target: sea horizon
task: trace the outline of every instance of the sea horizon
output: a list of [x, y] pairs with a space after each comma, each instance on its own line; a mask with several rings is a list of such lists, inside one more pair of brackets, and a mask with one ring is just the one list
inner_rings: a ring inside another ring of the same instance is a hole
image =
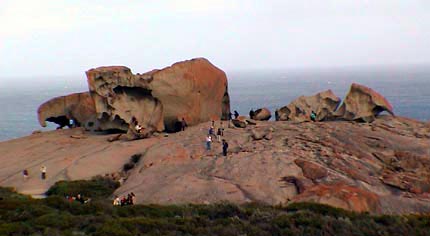
[[[430, 118], [430, 111], [427, 106], [430, 102], [430, 67], [424, 66], [410, 66], [398, 67], [376, 66], [374, 67], [354, 67], [333, 69], [321, 68], [312, 69], [246, 70], [226, 72], [229, 84], [229, 92], [231, 104], [231, 111], [236, 110], [241, 114], [247, 115], [250, 109], [255, 109], [266, 107], [274, 113], [275, 109], [287, 105], [299, 96], [309, 96], [319, 92], [331, 89], [339, 98], [343, 99], [352, 83], [358, 83], [371, 88], [383, 95], [393, 106], [395, 114], [427, 122]], [[46, 128], [40, 127], [37, 118], [37, 108], [43, 103], [55, 97], [67, 95], [73, 93], [88, 91], [85, 75], [77, 76], [27, 77], [24, 81], [18, 77], [8, 78], [4, 77], [0, 78], [0, 105], [4, 111], [0, 113], [0, 142], [29, 135], [36, 130], [46, 131], [55, 129], [56, 125], [49, 122]], [[36, 87], [33, 82], [37, 83]]]

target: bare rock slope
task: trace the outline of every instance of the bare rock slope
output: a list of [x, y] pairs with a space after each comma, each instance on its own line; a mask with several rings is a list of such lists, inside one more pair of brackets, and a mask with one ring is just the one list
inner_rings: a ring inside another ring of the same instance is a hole
[[[124, 182], [115, 194], [121, 195], [133, 191], [137, 196], [138, 203], [174, 204], [179, 203], [208, 203], [226, 201], [237, 203], [256, 202], [275, 204], [299, 201], [314, 201], [356, 211], [367, 211], [375, 213], [393, 213], [430, 212], [430, 127], [425, 123], [399, 117], [381, 116], [372, 123], [358, 123], [347, 121], [298, 123], [289, 121], [263, 122], [242, 129], [226, 127], [224, 138], [229, 142], [228, 157], [221, 156], [221, 144], [215, 142], [211, 151], [204, 150], [204, 138], [210, 123], [203, 123], [166, 137], [154, 137], [144, 140], [107, 142], [108, 136], [97, 135], [77, 129], [50, 131], [0, 143], [0, 186], [13, 186], [23, 193], [41, 194], [58, 180], [87, 179], [94, 175], [118, 173], [133, 154], [142, 154], [142, 158], [133, 169], [127, 172]], [[42, 181], [39, 177], [39, 169], [42, 164], [48, 167], [48, 180]], [[24, 167], [30, 171], [30, 178], [26, 181], [20, 176]]]

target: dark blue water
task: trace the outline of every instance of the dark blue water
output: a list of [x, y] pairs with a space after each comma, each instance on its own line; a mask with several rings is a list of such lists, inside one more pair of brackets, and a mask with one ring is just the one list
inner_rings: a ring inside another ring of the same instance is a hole
[[[274, 110], [287, 104], [301, 95], [312, 95], [323, 90], [332, 89], [335, 94], [341, 98], [345, 96], [351, 83], [356, 82], [372, 88], [387, 98], [393, 106], [396, 114], [426, 121], [430, 119], [430, 67], [406, 67], [404, 68], [381, 68], [321, 70], [298, 70], [227, 72], [229, 80], [229, 89], [232, 110], [237, 110], [242, 114], [248, 114], [249, 110], [264, 107]], [[40, 83], [38, 78], [32, 78], [31, 83], [22, 81], [29, 81], [20, 78], [12, 79], [0, 78], [0, 141], [28, 135], [35, 130], [45, 130], [54, 129], [56, 125], [50, 125], [46, 128], [40, 127], [37, 120], [37, 109], [40, 104], [54, 97], [87, 90], [86, 78], [58, 77], [50, 79], [49, 83]]]
[[284, 106], [301, 95], [312, 95], [325, 90], [330, 89], [339, 97], [343, 99], [346, 95], [351, 84], [355, 82], [369, 87], [386, 97], [388, 101], [392, 104], [396, 115], [404, 116], [426, 121], [430, 119], [430, 67], [414, 67], [410, 68], [366, 68], [366, 70], [358, 69], [316, 70], [275, 71], [267, 72], [257, 71], [252, 73], [248, 72], [229, 73], [229, 87], [231, 102], [231, 110], [237, 110], [241, 114], [248, 114], [250, 109], [256, 109], [264, 106], [268, 108], [273, 112], [277, 108]]

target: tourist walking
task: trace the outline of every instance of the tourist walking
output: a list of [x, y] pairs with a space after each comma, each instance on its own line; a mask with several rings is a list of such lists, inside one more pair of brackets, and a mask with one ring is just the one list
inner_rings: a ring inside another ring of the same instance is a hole
[[211, 150], [211, 145], [212, 139], [210, 135], [208, 134], [206, 138], [206, 148], [207, 150]]
[[227, 156], [228, 146], [228, 144], [224, 138], [222, 141], [223, 156]]
[[44, 180], [46, 179], [46, 174], [47, 170], [46, 166], [42, 165], [40, 169], [41, 173], [41, 179]]
[[185, 129], [187, 126], [187, 124], [184, 118], [182, 118], [181, 123], [181, 130], [184, 131], [185, 131]]
[[221, 142], [222, 130], [222, 128], [218, 128], [217, 133], [217, 141], [220, 142]]
[[23, 173], [23, 176], [24, 180], [27, 180], [29, 175], [28, 170], [26, 169], [24, 169], [22, 173]]

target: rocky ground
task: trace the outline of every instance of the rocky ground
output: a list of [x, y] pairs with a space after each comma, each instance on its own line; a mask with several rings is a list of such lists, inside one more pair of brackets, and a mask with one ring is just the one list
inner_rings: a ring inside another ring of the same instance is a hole
[[[227, 158], [221, 155], [221, 143], [213, 142], [213, 150], [205, 151], [204, 140], [210, 123], [204, 123], [189, 128], [184, 132], [133, 141], [122, 140], [111, 142], [106, 140], [115, 135], [99, 135], [76, 129], [70, 129], [38, 133], [25, 137], [0, 143], [0, 186], [14, 186], [20, 192], [36, 195], [43, 194], [55, 181], [66, 180], [87, 179], [96, 175], [123, 176], [123, 184], [115, 193], [119, 195], [134, 192], [139, 203], [179, 204], [184, 203], [208, 203], [227, 201], [236, 203], [261, 202], [272, 204], [282, 204], [298, 201], [314, 201], [356, 211], [367, 211], [375, 213], [393, 213], [430, 212], [430, 124], [400, 117], [382, 116], [371, 124], [345, 121], [319, 122], [260, 121], [254, 126], [243, 128], [226, 128], [224, 137], [230, 145]], [[142, 154], [140, 161], [129, 171], [123, 173], [123, 167], [133, 154]], [[47, 180], [42, 181], [39, 177], [41, 164], [48, 167]], [[21, 173], [24, 168], [30, 171], [30, 179], [24, 180]]]

